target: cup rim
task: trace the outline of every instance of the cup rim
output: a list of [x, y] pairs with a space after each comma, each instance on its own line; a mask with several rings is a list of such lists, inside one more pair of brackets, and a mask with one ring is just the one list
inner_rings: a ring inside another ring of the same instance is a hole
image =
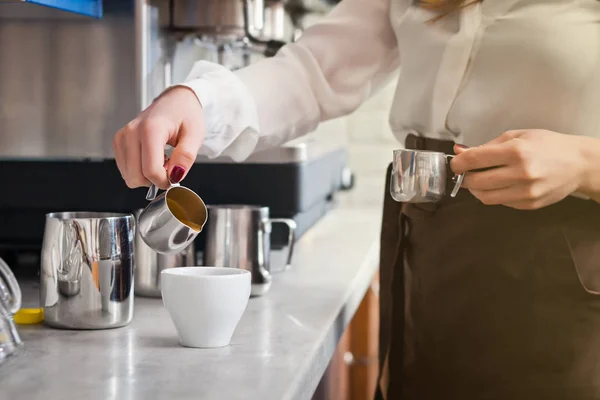
[[255, 205], [247, 204], [213, 204], [211, 205], [206, 205], [207, 209], [222, 210], [234, 210], [238, 211], [242, 210], [257, 211], [262, 211], [270, 209], [268, 206]]
[[411, 149], [397, 149], [393, 150], [393, 152], [394, 155], [402, 152], [421, 153], [437, 154], [446, 155], [446, 153], [442, 152], [429, 150]]
[[193, 190], [185, 186], [177, 185], [171, 185], [164, 193], [165, 198], [167, 197], [169, 192], [179, 190], [184, 190], [189, 192], [195, 196], [205, 207], [207, 206], [203, 199]]
[[[190, 279], [195, 279], [199, 280], [206, 279], [234, 279], [241, 276], [250, 275], [250, 271], [244, 269], [229, 267], [196, 266], [187, 266], [183, 267], [169, 268], [161, 271], [161, 275], [167, 275], [175, 277], [184, 277]], [[223, 272], [215, 274], [209, 272], [218, 272]]]
[[53, 218], [63, 220], [86, 220], [93, 219], [114, 220], [127, 219], [134, 218], [133, 214], [129, 213], [104, 212], [86, 211], [58, 211], [45, 214], [46, 218]]
[[[201, 233], [208, 219], [208, 207], [203, 199], [193, 190], [187, 187], [178, 184], [176, 185], [171, 185], [164, 193], [164, 199], [166, 203], [169, 192], [179, 190], [184, 190], [190, 193], [196, 197], [199, 201], [206, 212], [205, 213], [204, 218], [200, 225], [200, 230], [196, 232]], [[176, 220], [182, 225], [187, 227], [191, 229], [190, 227], [182, 222], [175, 216], [167, 204], [166, 210], [167, 209], [171, 216]]]

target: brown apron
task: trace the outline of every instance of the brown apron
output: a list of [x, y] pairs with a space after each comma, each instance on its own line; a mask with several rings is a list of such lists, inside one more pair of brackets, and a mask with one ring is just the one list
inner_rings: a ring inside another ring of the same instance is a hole
[[[381, 281], [380, 378], [377, 397], [385, 399], [417, 400], [540, 399], [600, 399], [600, 245], [600, 204], [570, 197], [554, 205], [535, 211], [521, 211], [501, 206], [485, 206], [463, 189], [457, 198], [446, 198], [441, 204], [398, 204], [390, 198], [388, 169], [381, 238], [380, 277]], [[407, 148], [434, 150], [452, 154], [452, 143], [411, 137], [407, 141]]]

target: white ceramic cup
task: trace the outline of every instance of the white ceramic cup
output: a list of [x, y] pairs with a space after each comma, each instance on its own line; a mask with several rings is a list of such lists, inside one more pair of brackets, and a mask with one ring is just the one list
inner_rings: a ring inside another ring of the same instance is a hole
[[163, 301], [176, 328], [182, 345], [186, 347], [203, 348], [211, 348], [227, 346], [241, 317], [245, 310], [250, 296], [251, 284], [251, 275], [249, 271], [235, 268], [205, 267], [181, 267], [161, 271], [161, 290]]

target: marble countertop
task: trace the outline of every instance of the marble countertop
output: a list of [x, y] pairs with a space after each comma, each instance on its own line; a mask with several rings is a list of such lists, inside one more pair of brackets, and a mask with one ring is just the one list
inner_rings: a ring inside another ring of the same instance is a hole
[[165, 399], [265, 400], [310, 399], [322, 376], [341, 336], [361, 301], [378, 267], [378, 238], [380, 223], [380, 210], [374, 207], [360, 208], [343, 199], [341, 205], [330, 212], [298, 242], [292, 269], [275, 275], [272, 288], [265, 296], [251, 299], [229, 346], [221, 349], [190, 349], [179, 346], [175, 329], [160, 299], [136, 298], [135, 317], [131, 325], [119, 329], [100, 331], [72, 331], [56, 330], [42, 326], [18, 327], [26, 345], [0, 366], [0, 397], [7, 399], [45, 400], [80, 399], [93, 400], [97, 399], [140, 400]]

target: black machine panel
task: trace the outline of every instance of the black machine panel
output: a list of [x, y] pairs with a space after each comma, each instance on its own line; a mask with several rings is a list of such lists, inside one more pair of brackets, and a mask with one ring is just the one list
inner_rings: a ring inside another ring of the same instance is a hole
[[[28, 249], [34, 252], [39, 250], [43, 236], [45, 214], [50, 212], [73, 211], [132, 212], [146, 205], [146, 188], [130, 189], [126, 187], [113, 160], [0, 160], [0, 179], [3, 189], [0, 198], [0, 255], [11, 256], [5, 253]], [[299, 163], [259, 163], [247, 164], [225, 163], [197, 163], [182, 184], [197, 192], [207, 204], [244, 204], [268, 206], [272, 217], [295, 219], [298, 225], [298, 238], [329, 209], [333, 194], [342, 187], [342, 176], [347, 160], [346, 152], [338, 149], [321, 157]], [[282, 227], [274, 226], [272, 237], [274, 249], [283, 246], [287, 239], [287, 231]], [[197, 248], [202, 251], [203, 239], [201, 234], [197, 241]]]

